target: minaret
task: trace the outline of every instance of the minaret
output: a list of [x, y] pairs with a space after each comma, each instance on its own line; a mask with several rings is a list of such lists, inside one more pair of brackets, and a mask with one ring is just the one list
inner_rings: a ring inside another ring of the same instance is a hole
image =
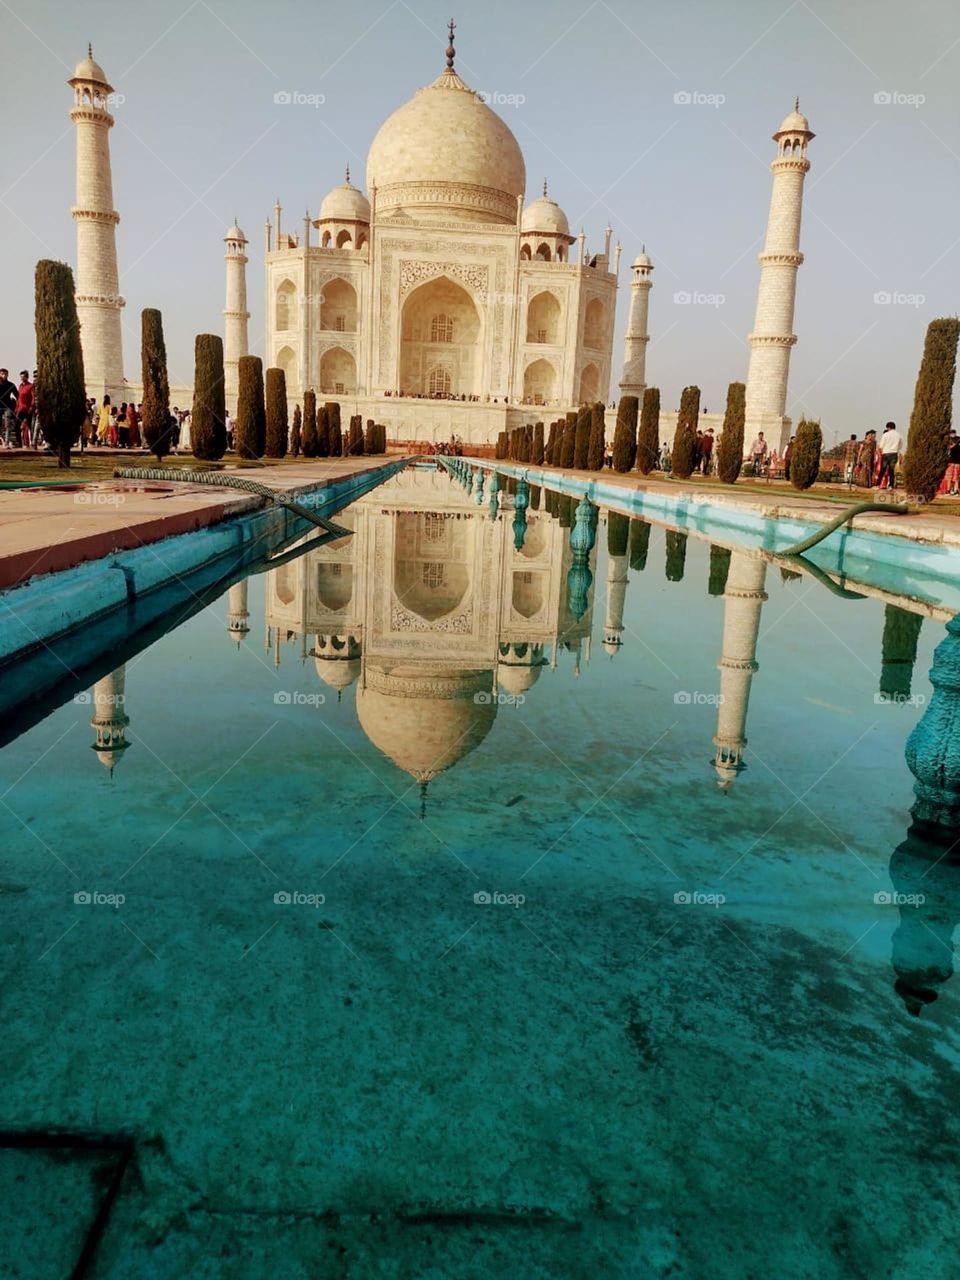
[[108, 133], [114, 121], [106, 106], [112, 90], [101, 67], [93, 59], [90, 45], [87, 58], [80, 62], [68, 83], [74, 91], [74, 106], [69, 116], [76, 127], [76, 204], [72, 210], [77, 232], [77, 250], [75, 288], [87, 391], [99, 399], [106, 393], [116, 400], [124, 397], [121, 316], [124, 299], [120, 297], [115, 232], [120, 215], [114, 210]]
[[235, 221], [224, 237], [226, 270], [224, 321], [224, 382], [227, 412], [236, 417], [238, 388], [238, 362], [240, 357], [249, 354], [248, 343], [248, 318], [245, 269], [248, 259], [244, 250], [248, 242], [243, 232]]
[[649, 341], [648, 328], [649, 296], [652, 285], [652, 275], [653, 265], [643, 246], [641, 253], [631, 265], [632, 279], [629, 317], [624, 340], [624, 371], [619, 385], [621, 395], [632, 395], [642, 397], [645, 387], [645, 365], [647, 346]]
[[124, 737], [130, 719], [125, 713], [125, 664], [121, 666], [97, 682], [92, 691], [94, 714], [90, 723], [95, 732], [95, 740], [91, 747], [97, 752], [99, 761], [113, 774], [113, 770], [123, 751], [130, 745]]
[[628, 581], [628, 555], [616, 555], [608, 552], [608, 570], [606, 582], [606, 612], [603, 634], [603, 648], [612, 658], [623, 644], [623, 616], [626, 590]]
[[248, 608], [248, 578], [235, 584], [228, 590], [228, 612], [227, 627], [229, 636], [235, 640], [239, 650], [242, 639], [249, 633], [250, 628], [248, 622], [249, 615]]
[[759, 430], [763, 430], [769, 444], [783, 451], [789, 435], [790, 423], [785, 416], [791, 346], [798, 341], [793, 331], [797, 269], [804, 259], [799, 249], [804, 178], [810, 166], [806, 146], [814, 136], [796, 101], [795, 110], [788, 115], [772, 138], [777, 142], [777, 156], [772, 163], [773, 185], [765, 245], [759, 259], [761, 270], [754, 327], [748, 339], [751, 350], [746, 393], [745, 443], [749, 444]]
[[760, 556], [737, 550], [732, 552], [724, 597], [724, 620], [722, 654], [718, 666], [721, 673], [717, 731], [713, 740], [716, 750], [714, 762], [721, 789], [727, 790], [735, 777], [745, 766], [742, 761], [742, 752], [747, 743], [745, 732], [751, 681], [758, 668], [755, 657], [763, 603], [768, 599], [764, 587], [767, 564]]

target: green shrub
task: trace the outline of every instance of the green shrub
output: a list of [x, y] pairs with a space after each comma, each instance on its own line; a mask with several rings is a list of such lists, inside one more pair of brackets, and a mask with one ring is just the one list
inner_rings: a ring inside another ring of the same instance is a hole
[[717, 471], [719, 479], [724, 483], [734, 484], [739, 476], [742, 465], [744, 449], [745, 407], [745, 384], [738, 382], [729, 384], [721, 437], [717, 447]]
[[287, 452], [288, 432], [288, 412], [285, 375], [284, 370], [279, 368], [267, 368], [265, 377], [266, 425], [265, 455], [272, 458], [283, 458]]
[[576, 436], [578, 415], [572, 411], [566, 414], [564, 422], [561, 446], [560, 466], [565, 469], [573, 468], [576, 454]]
[[697, 428], [699, 416], [700, 390], [695, 386], [689, 386], [683, 389], [672, 451], [672, 474], [678, 478], [687, 479], [693, 473], [697, 460]]
[[594, 471], [602, 471], [604, 464], [605, 442], [605, 407], [601, 402], [597, 402], [592, 406], [587, 458], [587, 469]]
[[304, 394], [303, 420], [302, 424], [301, 443], [302, 452], [305, 457], [314, 458], [318, 456], [318, 441], [316, 396], [314, 391], [308, 390]]
[[35, 325], [37, 370], [36, 387], [37, 422], [47, 443], [55, 453], [60, 467], [70, 468], [70, 449], [78, 441], [87, 412], [83, 360], [75, 301], [73, 274], [66, 264], [50, 260], [42, 260], [37, 264], [35, 276]]
[[544, 441], [544, 423], [540, 421], [534, 424], [534, 434], [533, 449], [531, 458], [531, 462], [538, 467], [543, 465], [545, 452]]
[[612, 466], [619, 473], [627, 473], [631, 471], [637, 459], [637, 430], [638, 398], [632, 395], [624, 395], [619, 399], [614, 436]]
[[804, 420], [798, 425], [790, 460], [790, 480], [793, 487], [799, 490], [806, 490], [812, 486], [818, 476], [822, 441], [822, 435], [819, 423]]
[[328, 411], [325, 404], [317, 407], [317, 457], [330, 457], [330, 441], [329, 418]]
[[192, 449], [195, 457], [210, 461], [222, 458], [226, 449], [224, 372], [222, 339], [218, 335], [202, 334], [197, 336], [195, 344], [195, 366], [194, 395], [190, 427]]
[[343, 450], [343, 444], [341, 422], [341, 411], [339, 402], [326, 402], [329, 456], [338, 458], [342, 456]]
[[592, 419], [592, 411], [590, 405], [582, 405], [577, 415], [575, 430], [575, 436], [574, 469], [583, 470], [587, 469], [589, 453], [589, 447]]
[[656, 468], [659, 453], [660, 413], [660, 390], [654, 386], [644, 389], [636, 454], [636, 464], [639, 471], [646, 475]]
[[301, 452], [301, 440], [302, 418], [300, 406], [296, 405], [293, 413], [290, 440], [290, 451], [293, 457], [299, 456]]
[[141, 410], [141, 427], [144, 441], [159, 463], [170, 452], [172, 425], [169, 403], [169, 389], [166, 352], [160, 310], [146, 308], [141, 313], [141, 367], [143, 388]]
[[235, 427], [235, 445], [238, 456], [245, 459], [255, 459], [263, 456], [266, 431], [262, 363], [259, 357], [247, 355], [238, 359], [238, 393], [237, 416]]
[[917, 381], [903, 468], [904, 486], [908, 493], [930, 501], [935, 497], [946, 469], [951, 431], [953, 389], [955, 377], [960, 318], [945, 318], [932, 321], [927, 330], [922, 361]]

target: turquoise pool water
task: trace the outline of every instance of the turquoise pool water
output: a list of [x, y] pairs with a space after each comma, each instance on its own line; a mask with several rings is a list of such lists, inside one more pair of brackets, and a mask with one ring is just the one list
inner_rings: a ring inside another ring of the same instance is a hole
[[[493, 520], [489, 493], [424, 468], [405, 472], [342, 513], [355, 535], [239, 585], [83, 690], [65, 673], [63, 702], [0, 751], [0, 897], [5, 1035], [0, 1043], [3, 1213], [1, 1275], [67, 1276], [94, 1228], [96, 1277], [277, 1276], [956, 1277], [958, 998], [950, 938], [960, 909], [960, 872], [909, 832], [912, 785], [903, 748], [931, 693], [927, 673], [944, 625], [905, 599], [844, 599], [748, 554], [605, 514], [578, 529], [573, 507], [535, 490], [518, 517], [505, 481]], [[88, 1149], [23, 1148], [22, 1134], [84, 1134]], [[596, 544], [575, 557], [577, 533]]]

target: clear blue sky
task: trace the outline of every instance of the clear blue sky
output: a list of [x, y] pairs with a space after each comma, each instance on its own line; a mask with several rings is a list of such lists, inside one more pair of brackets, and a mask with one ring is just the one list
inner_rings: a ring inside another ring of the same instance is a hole
[[[728, 381], [744, 377], [770, 183], [773, 132], [798, 93], [815, 134], [807, 183], [790, 410], [821, 417], [828, 438], [894, 418], [906, 425], [927, 321], [957, 311], [960, 294], [960, 137], [955, 86], [960, 75], [960, 8], [946, 0], [871, 0], [640, 4], [616, 1], [442, 5], [422, 0], [354, 0], [349, 4], [238, 0], [86, 0], [3, 0], [4, 68], [0, 88], [7, 138], [0, 195], [4, 306], [0, 312], [0, 364], [32, 366], [32, 270], [41, 256], [74, 261], [74, 151], [67, 80], [89, 41], [122, 101], [111, 136], [128, 377], [138, 377], [139, 311], [153, 305], [163, 310], [173, 380], [192, 381], [193, 334], [222, 331], [224, 231], [236, 215], [248, 236], [252, 351], [262, 353], [262, 225], [279, 193], [291, 230], [341, 177], [346, 162], [361, 181], [368, 145], [383, 118], [442, 70], [446, 20], [457, 19], [457, 68], [474, 88], [519, 99], [499, 108], [526, 153], [529, 199], [547, 176], [575, 231], [584, 223], [590, 249], [599, 248], [608, 218], [629, 262], [644, 241], [655, 263], [648, 376], [673, 408], [685, 383], [699, 383], [707, 408], [720, 410]], [[623, 270], [613, 380], [618, 379], [629, 275]], [[274, 105], [281, 90], [325, 96], [322, 106]], [[677, 304], [678, 292], [724, 300]]]

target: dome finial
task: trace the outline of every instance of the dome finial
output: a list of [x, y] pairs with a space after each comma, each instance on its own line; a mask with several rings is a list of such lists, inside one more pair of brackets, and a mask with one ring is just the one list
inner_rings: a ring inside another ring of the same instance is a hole
[[544, 178], [543, 187], [543, 194], [544, 198], [548, 198], [548, 185], [547, 180], [548, 179]]
[[795, 111], [799, 112], [800, 109], [799, 104], [799, 96], [795, 96]]
[[449, 40], [446, 52], [446, 66], [448, 71], [453, 71], [455, 54], [454, 41], [455, 22], [451, 19], [448, 25], [448, 32]]
[[88, 57], [92, 60], [93, 56], [92, 51], [92, 42], [88, 42]]
[[350, 171], [349, 164], [347, 164], [345, 170], [345, 178], [346, 184], [350, 185]]

